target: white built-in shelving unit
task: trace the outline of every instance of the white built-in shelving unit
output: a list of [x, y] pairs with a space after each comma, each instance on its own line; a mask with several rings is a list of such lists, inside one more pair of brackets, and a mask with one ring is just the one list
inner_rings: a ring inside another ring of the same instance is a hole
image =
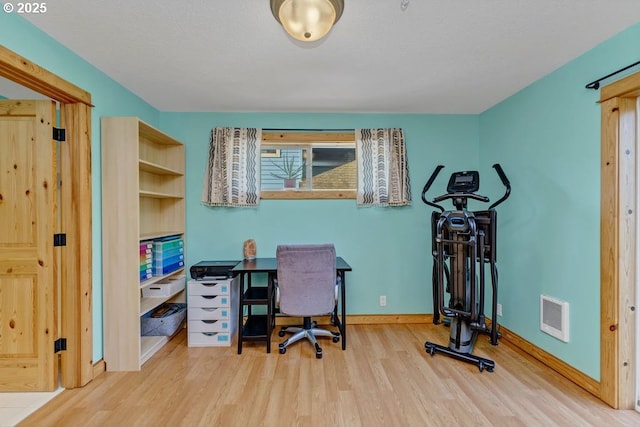
[[140, 261], [139, 246], [141, 241], [177, 235], [184, 237], [185, 227], [185, 149], [182, 143], [135, 117], [103, 117], [101, 122], [102, 166], [102, 242], [104, 358], [108, 371], [135, 371], [169, 340], [169, 336], [140, 336], [140, 317], [167, 301], [184, 301], [184, 291], [178, 291], [166, 297], [142, 298], [142, 292], [144, 288], [174, 276], [185, 274], [184, 267], [163, 276], [156, 276], [141, 282], [139, 277]]

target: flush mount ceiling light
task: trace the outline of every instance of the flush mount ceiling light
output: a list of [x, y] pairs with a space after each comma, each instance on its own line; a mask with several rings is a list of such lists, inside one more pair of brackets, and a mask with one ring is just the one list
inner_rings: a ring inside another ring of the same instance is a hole
[[271, 9], [274, 16], [281, 24], [287, 33], [297, 40], [308, 42], [316, 41], [324, 37], [330, 31], [332, 27], [341, 17], [344, 7], [344, 0], [270, 0]]

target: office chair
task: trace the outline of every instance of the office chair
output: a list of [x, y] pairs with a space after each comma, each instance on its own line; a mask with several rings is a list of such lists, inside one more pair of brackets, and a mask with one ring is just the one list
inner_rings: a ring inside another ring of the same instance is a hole
[[303, 325], [294, 327], [282, 327], [278, 335], [282, 337], [287, 333], [294, 333], [291, 337], [279, 344], [279, 353], [284, 354], [289, 345], [305, 337], [313, 344], [318, 359], [322, 358], [322, 350], [315, 337], [321, 336], [332, 337], [332, 342], [338, 342], [341, 334], [325, 329], [317, 328], [317, 323], [310, 317], [331, 314], [333, 321], [337, 300], [336, 267], [336, 257], [334, 245], [330, 244], [314, 244], [312, 245], [279, 245], [276, 252], [277, 264], [277, 280], [276, 297], [280, 312], [289, 316], [303, 317]]

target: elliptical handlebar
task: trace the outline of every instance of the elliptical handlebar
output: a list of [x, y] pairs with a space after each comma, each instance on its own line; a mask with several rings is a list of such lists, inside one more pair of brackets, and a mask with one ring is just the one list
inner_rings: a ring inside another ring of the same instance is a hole
[[500, 164], [497, 163], [492, 166], [496, 171], [500, 178], [504, 186], [508, 188], [510, 191], [510, 183], [503, 170]]
[[[452, 193], [446, 194], [436, 197], [431, 201], [427, 199], [426, 194], [430, 188], [440, 172], [445, 167], [442, 165], [437, 165], [435, 169], [426, 183], [422, 191], [421, 196], [422, 201], [426, 204], [440, 210], [441, 212], [445, 212], [445, 208], [437, 204], [438, 203], [448, 199], [453, 199], [463, 197], [480, 201], [486, 203], [490, 201], [488, 197], [471, 193]], [[496, 171], [502, 183], [506, 189], [504, 195], [490, 206], [489, 210], [494, 208], [506, 200], [510, 196], [511, 188], [510, 182], [500, 164], [497, 163], [492, 166]]]
[[445, 211], [444, 207], [436, 204], [426, 199], [426, 194], [435, 180], [441, 169], [443, 169], [445, 165], [438, 165], [426, 183], [423, 189], [421, 196], [423, 202], [428, 205], [438, 209], [442, 212]]
[[497, 163], [492, 166], [496, 171], [506, 189], [504, 195], [498, 200], [491, 205], [490, 204], [489, 210], [494, 208], [506, 200], [510, 196], [511, 188], [510, 182], [506, 176], [500, 164]]
[[436, 203], [449, 199], [453, 199], [463, 197], [468, 199], [472, 199], [487, 203], [491, 200], [486, 196], [479, 195], [471, 193], [450, 193], [452, 194], [447, 194], [439, 196], [434, 198], [433, 202]]

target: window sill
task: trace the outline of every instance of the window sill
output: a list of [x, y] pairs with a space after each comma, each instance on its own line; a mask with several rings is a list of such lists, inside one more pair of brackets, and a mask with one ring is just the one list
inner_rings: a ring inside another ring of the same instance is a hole
[[337, 199], [356, 199], [356, 190], [279, 190], [261, 191], [261, 199]]

